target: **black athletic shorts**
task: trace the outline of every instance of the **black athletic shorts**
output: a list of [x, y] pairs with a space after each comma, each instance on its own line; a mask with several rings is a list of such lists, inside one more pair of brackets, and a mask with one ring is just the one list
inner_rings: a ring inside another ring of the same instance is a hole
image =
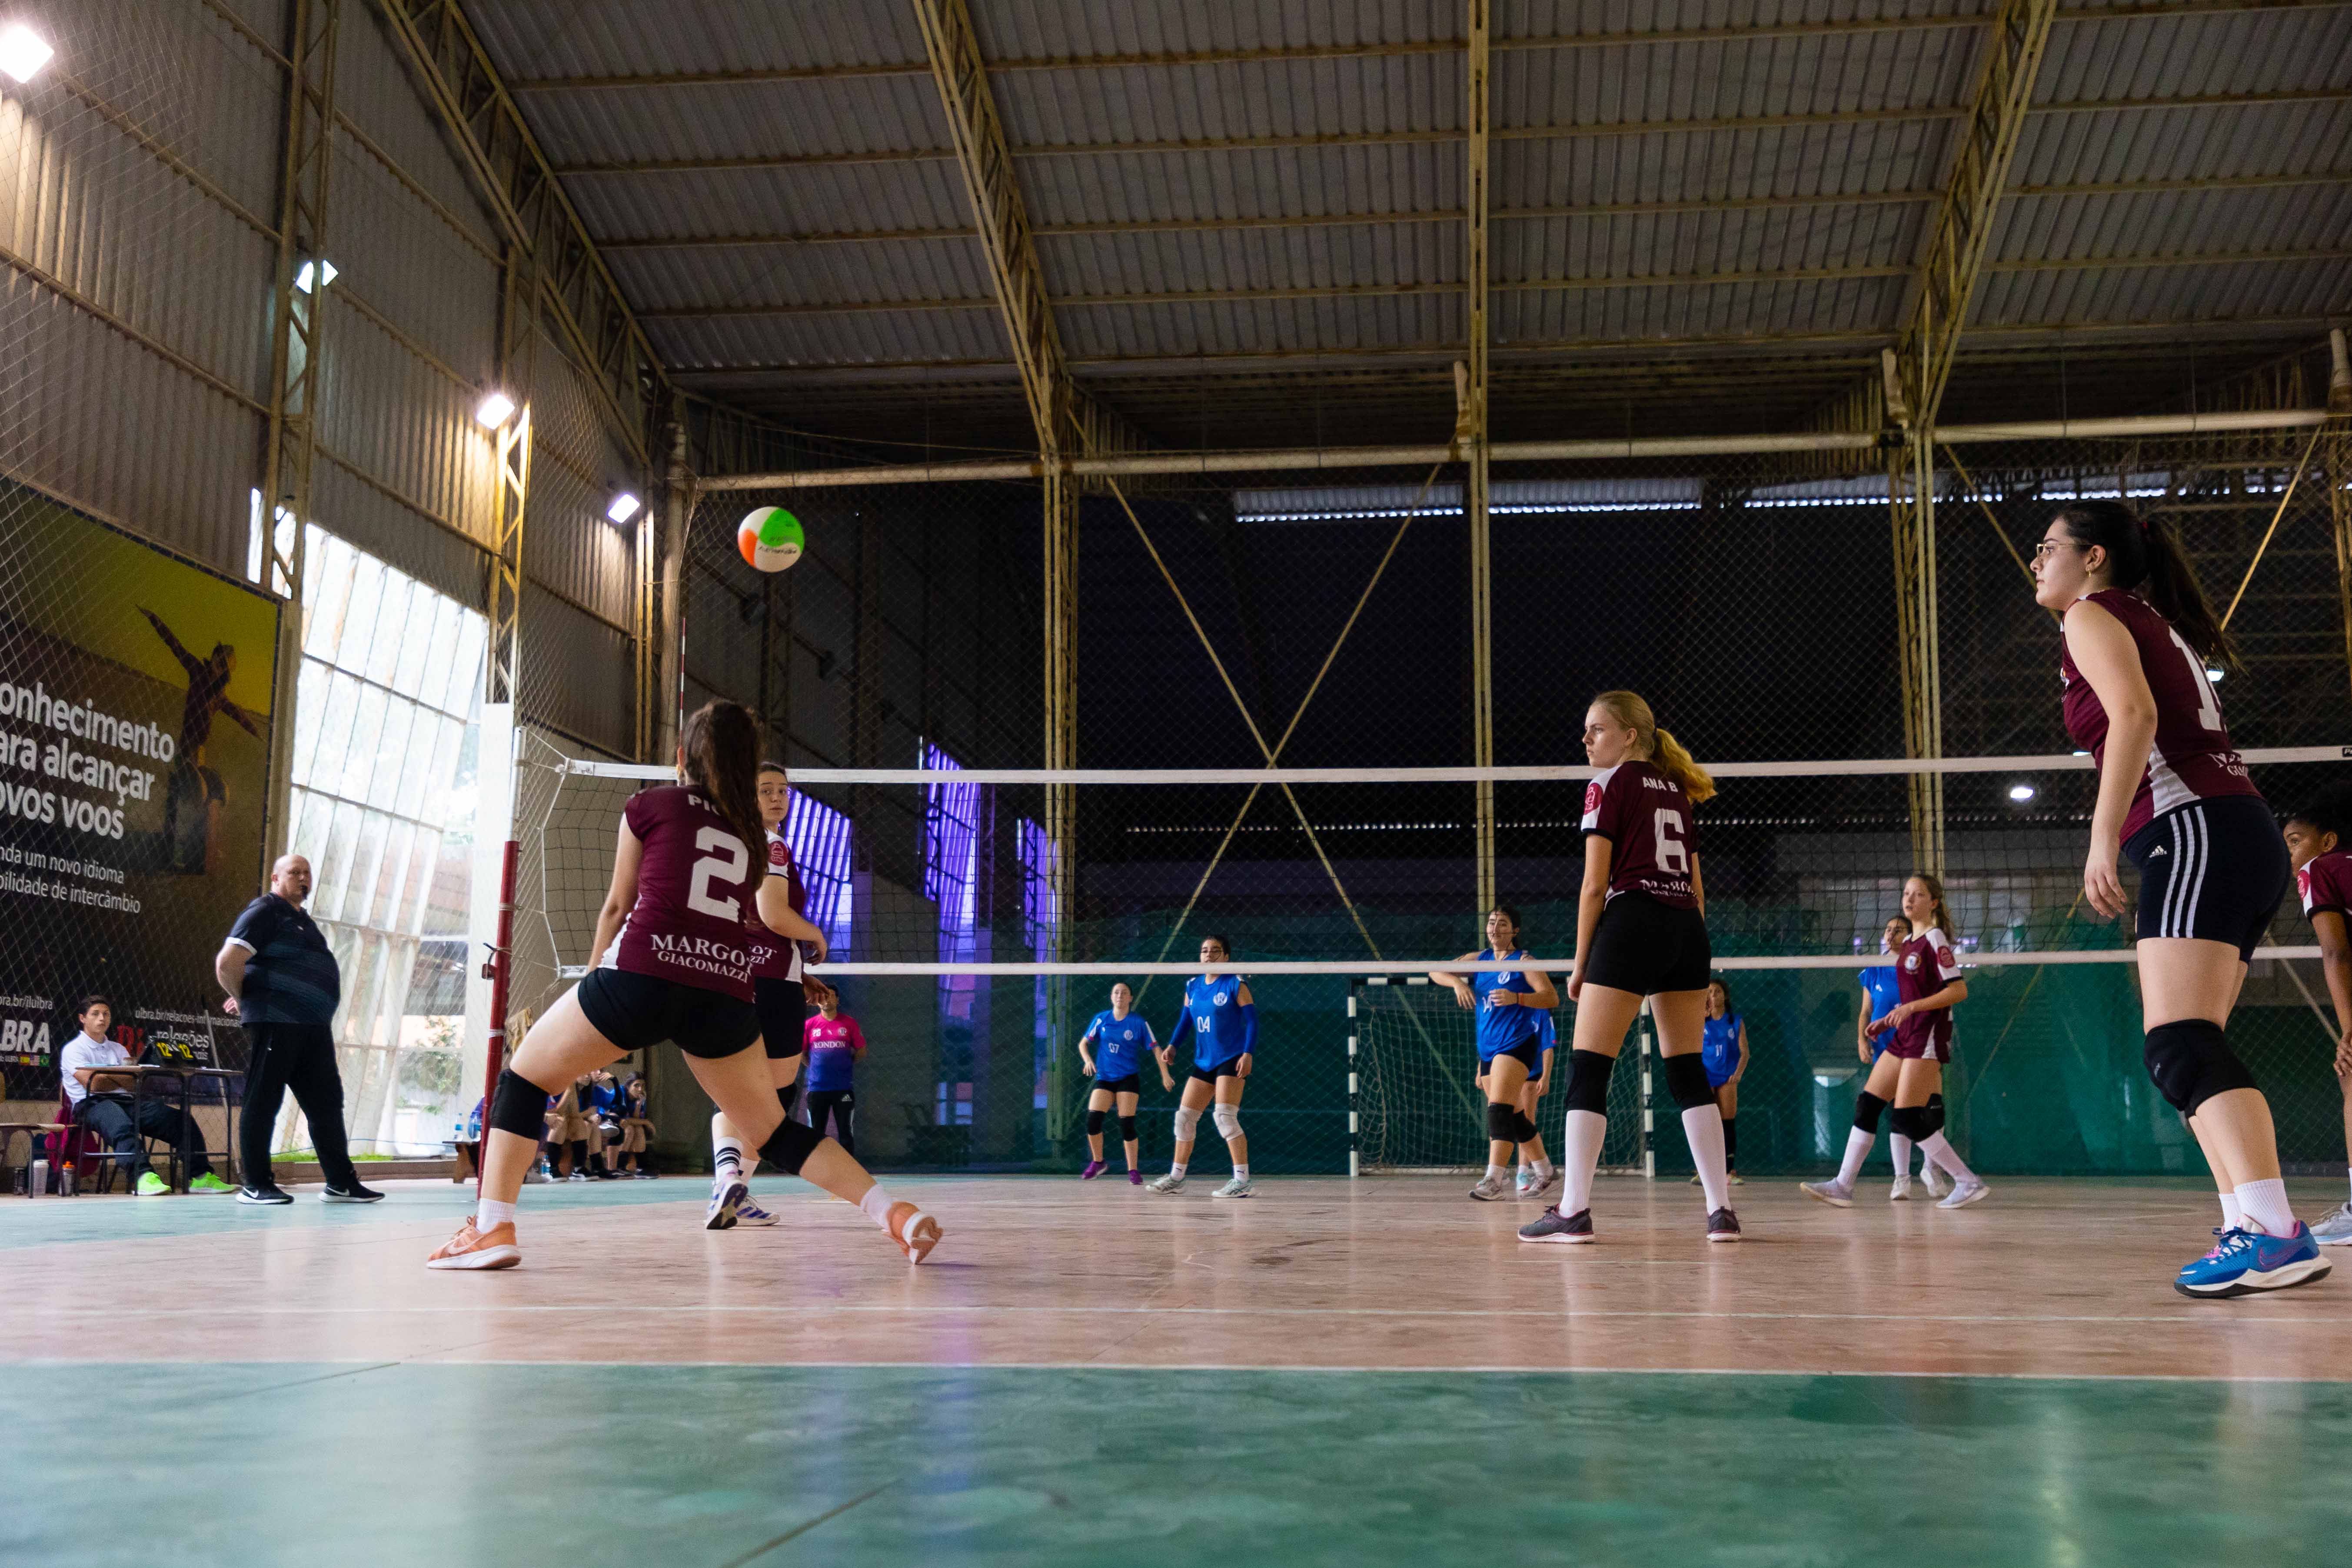
[[1190, 1070], [1190, 1077], [1194, 1080], [1213, 1084], [1220, 1079], [1228, 1077], [1241, 1078], [1240, 1058], [1237, 1057], [1206, 1068], [1195, 1063]]
[[1141, 1093], [1141, 1089], [1139, 1073], [1131, 1073], [1123, 1077], [1108, 1079], [1097, 1079], [1093, 1087], [1098, 1090], [1106, 1090], [1115, 1093]]
[[1518, 1061], [1525, 1067], [1528, 1078], [1531, 1080], [1540, 1078], [1542, 1071], [1542, 1054], [1538, 1040], [1533, 1037], [1514, 1048], [1496, 1053], [1496, 1059], [1507, 1057]]
[[581, 1008], [593, 1027], [622, 1051], [642, 1050], [668, 1039], [689, 1056], [716, 1058], [731, 1056], [752, 1045], [761, 1033], [756, 1005], [721, 993], [653, 976], [602, 967], [591, 971], [576, 989]]
[[1584, 965], [1584, 983], [1644, 995], [1705, 990], [1709, 981], [1711, 949], [1703, 914], [1696, 909], [1670, 906], [1635, 890], [1610, 898], [1594, 931], [1591, 957]]
[[2136, 924], [2137, 939], [2195, 938], [2232, 944], [2250, 962], [2292, 880], [2291, 863], [2283, 837], [2266, 802], [2256, 795], [2201, 798], [2157, 817], [2125, 844], [2124, 852], [2142, 872]]
[[766, 1056], [771, 1059], [788, 1059], [802, 1055], [803, 1047], [803, 1026], [807, 1015], [803, 987], [800, 981], [757, 977], [754, 982], [755, 1004]]

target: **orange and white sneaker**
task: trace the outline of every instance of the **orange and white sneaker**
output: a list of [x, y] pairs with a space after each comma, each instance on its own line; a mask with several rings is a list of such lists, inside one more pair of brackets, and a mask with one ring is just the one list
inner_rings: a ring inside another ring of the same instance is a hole
[[512, 1222], [499, 1223], [486, 1232], [478, 1229], [474, 1216], [468, 1216], [451, 1240], [432, 1254], [425, 1266], [431, 1269], [499, 1270], [518, 1266], [521, 1258]]
[[888, 1234], [900, 1247], [910, 1263], [920, 1264], [941, 1238], [942, 1232], [938, 1221], [909, 1202], [901, 1201], [893, 1204], [888, 1214]]

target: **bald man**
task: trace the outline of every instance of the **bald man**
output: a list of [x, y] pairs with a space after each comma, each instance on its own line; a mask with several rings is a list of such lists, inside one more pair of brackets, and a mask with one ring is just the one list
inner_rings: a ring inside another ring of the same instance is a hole
[[373, 1203], [384, 1194], [361, 1186], [348, 1152], [343, 1097], [331, 1026], [341, 993], [339, 965], [325, 939], [302, 906], [311, 890], [312, 869], [305, 858], [290, 853], [274, 863], [268, 890], [244, 909], [215, 959], [215, 973], [227, 996], [224, 1010], [244, 1023], [250, 1047], [240, 1129], [241, 1204], [284, 1205], [294, 1200], [275, 1184], [269, 1160], [272, 1133], [285, 1093], [289, 1088], [307, 1120], [326, 1182], [321, 1200], [331, 1203]]

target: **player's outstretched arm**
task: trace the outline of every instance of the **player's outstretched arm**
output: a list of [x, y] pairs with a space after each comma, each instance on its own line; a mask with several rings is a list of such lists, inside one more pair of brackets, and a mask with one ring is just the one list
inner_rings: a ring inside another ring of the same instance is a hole
[[[1428, 979], [1433, 984], [1445, 986], [1453, 991], [1458, 1006], [1465, 1009], [1474, 1009], [1477, 1004], [1469, 976], [1448, 970], [1433, 970], [1428, 973]], [[1474, 952], [1459, 955], [1460, 962], [1476, 961], [1477, 953]]]
[[624, 818], [619, 827], [613, 877], [604, 903], [600, 910], [591, 956], [591, 963], [601, 963], [604, 954], [609, 951], [635, 900], [644, 847]]

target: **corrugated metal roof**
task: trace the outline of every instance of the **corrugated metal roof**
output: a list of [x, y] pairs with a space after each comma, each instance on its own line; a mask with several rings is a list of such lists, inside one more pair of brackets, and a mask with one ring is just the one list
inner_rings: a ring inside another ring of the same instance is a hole
[[598, 76], [620, 73], [659, 75], [752, 70], [785, 67], [844, 67], [924, 61], [924, 46], [911, 6], [811, 4], [755, 5], [712, 0], [648, 5], [641, 0], [579, 0], [555, 6], [534, 0], [469, 0], [465, 12], [505, 79], [514, 84], [549, 77]]

